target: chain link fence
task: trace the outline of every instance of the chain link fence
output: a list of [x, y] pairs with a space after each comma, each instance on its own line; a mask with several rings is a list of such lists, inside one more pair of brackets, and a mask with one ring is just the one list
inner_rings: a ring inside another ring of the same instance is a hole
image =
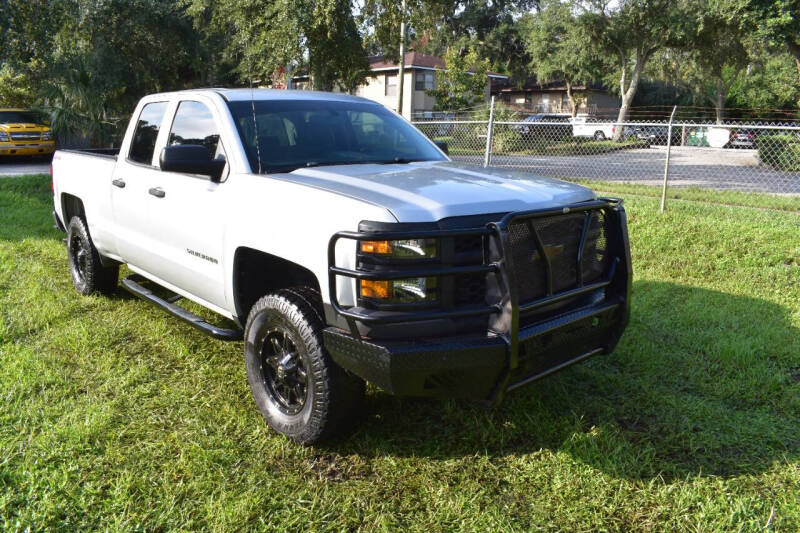
[[730, 121], [721, 123], [706, 121], [633, 121], [618, 123], [612, 120], [553, 114], [536, 114], [509, 116], [508, 112], [495, 113], [493, 109], [481, 120], [435, 117], [413, 120], [414, 124], [432, 140], [446, 142], [453, 161], [526, 170], [538, 175], [583, 183], [599, 190], [658, 196], [664, 199], [681, 198], [737, 205], [748, 205], [795, 211], [800, 211], [800, 124], [789, 121], [769, 122]]

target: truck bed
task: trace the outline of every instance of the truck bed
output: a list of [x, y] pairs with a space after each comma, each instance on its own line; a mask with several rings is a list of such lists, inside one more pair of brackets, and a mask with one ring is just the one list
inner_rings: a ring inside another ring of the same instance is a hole
[[116, 160], [120, 150], [119, 148], [92, 148], [90, 149], [60, 149], [59, 152], [66, 153], [99, 157], [110, 158]]

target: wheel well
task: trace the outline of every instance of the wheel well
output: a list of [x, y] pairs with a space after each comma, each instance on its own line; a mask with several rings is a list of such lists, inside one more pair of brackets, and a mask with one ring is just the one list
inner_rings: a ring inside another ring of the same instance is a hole
[[84, 207], [81, 199], [73, 195], [67, 193], [63, 193], [61, 198], [62, 204], [62, 213], [64, 218], [63, 223], [66, 228], [69, 224], [69, 222], [73, 216], [79, 216], [86, 222], [86, 217]]
[[236, 312], [240, 322], [244, 324], [252, 306], [262, 296], [280, 289], [298, 286], [309, 286], [319, 291], [320, 285], [315, 275], [308, 269], [300, 265], [273, 255], [246, 247], [240, 247], [234, 255], [233, 273], [234, 271], [233, 289]]

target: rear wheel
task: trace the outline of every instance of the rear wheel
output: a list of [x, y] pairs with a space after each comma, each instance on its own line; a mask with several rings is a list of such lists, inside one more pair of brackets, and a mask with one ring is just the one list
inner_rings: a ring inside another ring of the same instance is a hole
[[605, 140], [606, 137], [603, 131], [596, 131], [594, 134], [594, 138], [597, 140]]
[[117, 286], [119, 273], [119, 265], [115, 263], [110, 266], [103, 266], [98, 252], [91, 240], [85, 221], [77, 216], [73, 216], [70, 221], [67, 230], [67, 247], [70, 272], [74, 287], [81, 295], [88, 295], [95, 292], [107, 294], [112, 293]]
[[348, 373], [332, 361], [322, 342], [323, 321], [318, 292], [308, 288], [282, 290], [259, 299], [250, 311], [245, 330], [245, 359], [248, 378], [256, 404], [269, 426], [299, 443], [310, 444], [332, 436], [352, 426], [360, 416], [365, 387], [364, 381]]

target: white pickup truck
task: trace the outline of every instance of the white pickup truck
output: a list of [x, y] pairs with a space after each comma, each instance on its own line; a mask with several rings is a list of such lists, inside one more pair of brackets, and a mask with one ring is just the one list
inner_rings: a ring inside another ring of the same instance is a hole
[[[450, 161], [445, 145], [436, 145], [398, 115], [369, 100], [344, 95], [298, 91], [204, 89], [147, 96], [138, 104], [119, 150], [58, 150], [53, 159], [54, 218], [67, 235], [69, 267], [74, 285], [81, 294], [115, 291], [122, 262], [134, 273], [121, 282], [125, 288], [218, 339], [244, 340], [245, 365], [255, 401], [270, 427], [304, 444], [330, 436], [357, 420], [366, 380], [393, 394], [474, 398], [497, 402], [508, 391], [615, 346], [628, 321], [631, 268], [625, 213], [620, 200], [600, 198], [582, 186], [506, 170], [463, 166]], [[180, 298], [187, 298], [233, 321], [237, 327], [214, 325], [178, 305]]]
[[596, 119], [583, 116], [570, 118], [574, 137], [591, 137], [597, 140], [613, 139], [617, 127], [613, 122], [607, 121], [600, 121]]

